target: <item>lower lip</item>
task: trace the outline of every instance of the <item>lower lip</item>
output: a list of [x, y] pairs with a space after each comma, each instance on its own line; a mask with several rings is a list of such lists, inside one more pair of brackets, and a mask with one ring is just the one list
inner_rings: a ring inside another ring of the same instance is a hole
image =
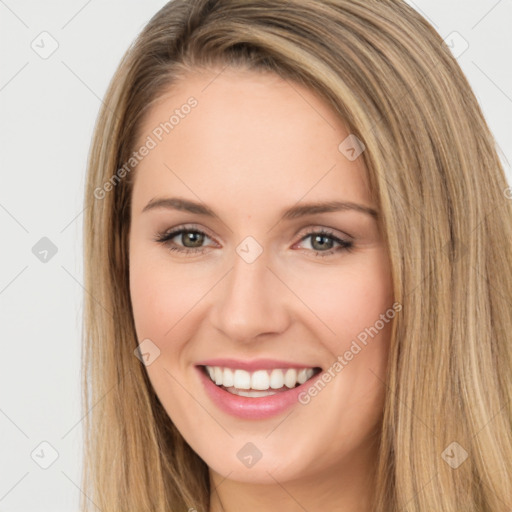
[[320, 376], [322, 372], [300, 385], [285, 391], [281, 391], [269, 396], [259, 397], [246, 397], [233, 394], [216, 385], [204, 372], [202, 367], [196, 367], [199, 373], [206, 392], [214, 403], [222, 410], [227, 413], [236, 417], [255, 420], [268, 418], [279, 414], [291, 407], [298, 404], [298, 398], [299, 394], [309, 388], [316, 379]]

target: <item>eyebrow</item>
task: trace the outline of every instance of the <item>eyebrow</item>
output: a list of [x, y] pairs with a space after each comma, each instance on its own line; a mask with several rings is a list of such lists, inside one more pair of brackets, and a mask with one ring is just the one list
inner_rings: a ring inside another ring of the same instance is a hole
[[[356, 203], [344, 201], [326, 201], [328, 202], [306, 203], [293, 206], [285, 210], [282, 216], [282, 220], [293, 220], [308, 215], [344, 211], [354, 211], [369, 215], [375, 219], [378, 219], [378, 213], [375, 209]], [[212, 217], [217, 217], [213, 210], [203, 204], [182, 198], [157, 198], [150, 200], [141, 213], [158, 208], [164, 208]]]

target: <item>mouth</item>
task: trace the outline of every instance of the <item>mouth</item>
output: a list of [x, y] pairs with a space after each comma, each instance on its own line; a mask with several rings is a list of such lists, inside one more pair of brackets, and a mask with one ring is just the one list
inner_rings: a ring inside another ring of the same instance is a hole
[[249, 371], [241, 368], [235, 368], [220, 366], [200, 365], [199, 367], [205, 376], [218, 387], [227, 392], [239, 396], [253, 398], [260, 398], [287, 392], [302, 385], [312, 379], [322, 371], [320, 367], [297, 367], [265, 369], [257, 369], [253, 371]]

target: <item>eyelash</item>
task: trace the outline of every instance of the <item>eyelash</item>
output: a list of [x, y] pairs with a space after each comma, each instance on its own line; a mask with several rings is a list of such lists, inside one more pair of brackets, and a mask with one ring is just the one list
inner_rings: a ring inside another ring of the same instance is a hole
[[[175, 251], [187, 255], [200, 254], [205, 252], [206, 247], [198, 248], [186, 248], [175, 245], [171, 245], [171, 240], [177, 236], [186, 233], [194, 233], [199, 234], [211, 239], [206, 233], [198, 229], [182, 227], [169, 232], [158, 233], [155, 239], [156, 242], [166, 245], [170, 251]], [[330, 238], [340, 245], [340, 247], [327, 250], [328, 251], [318, 251], [312, 250], [315, 254], [317, 256], [323, 257], [330, 256], [343, 251], [350, 252], [353, 250], [353, 242], [341, 239], [335, 236], [334, 233], [324, 228], [317, 231], [312, 231], [306, 234], [301, 238], [300, 242], [314, 235], [324, 236]]]

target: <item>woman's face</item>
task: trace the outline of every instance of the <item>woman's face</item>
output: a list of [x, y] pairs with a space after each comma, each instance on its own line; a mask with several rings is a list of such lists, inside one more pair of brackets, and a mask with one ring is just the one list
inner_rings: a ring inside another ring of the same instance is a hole
[[374, 459], [376, 434], [382, 412], [387, 351], [394, 309], [390, 268], [386, 248], [371, 210], [377, 208], [370, 199], [361, 149], [326, 103], [309, 90], [271, 75], [230, 69], [189, 74], [147, 112], [136, 149], [141, 159], [135, 170], [129, 248], [131, 297], [137, 334], [149, 378], [164, 408], [185, 439], [214, 472], [238, 481], [272, 483], [346, 472], [348, 479]]

